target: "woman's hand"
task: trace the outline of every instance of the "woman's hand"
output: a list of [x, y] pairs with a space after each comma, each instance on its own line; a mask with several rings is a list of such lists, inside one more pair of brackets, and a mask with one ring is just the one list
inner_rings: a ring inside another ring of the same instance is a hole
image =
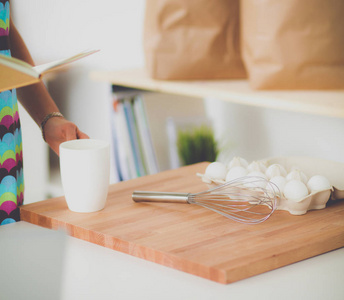
[[[43, 82], [38, 83], [19, 88], [17, 90], [18, 99], [39, 127], [40, 126], [43, 118], [50, 112], [59, 112], [57, 105], [51, 97]], [[86, 134], [80, 131], [75, 124], [61, 117], [54, 117], [49, 119], [44, 125], [44, 135], [46, 141], [55, 153], [59, 154], [59, 146], [62, 142], [75, 139], [82, 139], [89, 138]], [[9, 36], [12, 56], [20, 59], [34, 66], [34, 62], [23, 40], [12, 21], [10, 17], [10, 27]]]
[[45, 139], [48, 144], [55, 153], [59, 156], [59, 145], [63, 142], [76, 139], [89, 139], [88, 135], [79, 130], [77, 126], [72, 122], [69, 121], [64, 118], [60, 117], [55, 117], [49, 119], [44, 126], [44, 133]]

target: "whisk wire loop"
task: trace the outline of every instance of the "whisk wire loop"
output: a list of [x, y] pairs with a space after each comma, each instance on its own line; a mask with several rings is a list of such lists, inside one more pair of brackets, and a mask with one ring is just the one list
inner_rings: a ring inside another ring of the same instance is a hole
[[172, 193], [150, 192], [133, 192], [133, 200], [137, 202], [147, 201], [152, 202], [174, 202], [194, 204], [208, 209], [235, 221], [246, 224], [255, 224], [260, 223], [268, 219], [276, 209], [277, 200], [280, 195], [278, 187], [274, 184], [263, 177], [251, 176], [245, 176], [214, 187], [208, 190], [196, 193]]

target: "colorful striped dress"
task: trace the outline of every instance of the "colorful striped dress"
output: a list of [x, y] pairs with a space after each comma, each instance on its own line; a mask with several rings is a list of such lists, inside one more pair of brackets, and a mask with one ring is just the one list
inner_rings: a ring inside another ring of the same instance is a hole
[[[23, 193], [24, 187], [23, 178], [22, 147], [21, 128], [19, 119], [16, 89], [5, 91], [0, 93], [0, 225], [16, 222], [20, 220], [19, 206], [23, 203]], [[0, 0], [0, 54], [10, 56], [9, 37], [10, 5], [8, 0]]]

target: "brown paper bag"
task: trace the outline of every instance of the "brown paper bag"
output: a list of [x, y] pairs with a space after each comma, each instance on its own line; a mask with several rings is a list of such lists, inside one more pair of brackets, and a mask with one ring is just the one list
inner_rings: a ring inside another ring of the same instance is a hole
[[242, 47], [244, 60], [249, 76], [249, 80], [252, 87], [258, 89], [344, 89], [344, 0], [336, 0], [241, 0]]
[[146, 0], [146, 7], [144, 33], [144, 49], [147, 69], [150, 76], [156, 79], [207, 79], [240, 78], [246, 77], [246, 73], [241, 59], [239, 35], [239, 0]]

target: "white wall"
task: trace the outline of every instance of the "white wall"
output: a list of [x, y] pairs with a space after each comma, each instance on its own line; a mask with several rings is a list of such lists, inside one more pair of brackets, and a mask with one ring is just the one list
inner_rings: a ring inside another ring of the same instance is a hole
[[42, 135], [40, 130], [36, 123], [31, 118], [20, 104], [18, 107], [21, 119], [21, 120], [23, 151], [23, 164], [25, 183], [25, 203], [29, 203], [46, 199], [49, 175], [49, 169], [46, 163], [48, 159], [48, 149], [42, 139]]
[[[344, 162], [344, 119], [312, 115], [308, 114], [282, 111], [274, 109], [259, 108], [224, 102], [216, 99], [206, 99], [205, 104], [208, 115], [213, 121], [216, 129], [217, 137], [223, 140], [227, 138], [231, 146], [228, 156], [241, 156], [249, 160], [256, 160], [269, 157], [280, 156], [308, 156], [317, 157], [340, 162]], [[222, 157], [221, 160], [228, 161], [228, 157]]]
[[85, 49], [93, 48], [102, 50], [93, 55], [71, 65], [70, 71], [60, 73], [52, 84], [54, 91], [54, 98], [63, 112], [83, 130], [87, 132], [93, 138], [108, 138], [109, 134], [108, 130], [109, 126], [97, 127], [96, 123], [109, 121], [106, 107], [109, 95], [109, 85], [89, 80], [89, 72], [93, 70], [116, 70], [125, 68], [142, 67], [144, 63], [143, 58], [142, 44], [143, 14], [145, 1], [137, 0], [100, 0], [96, 1], [84, 0], [74, 0], [70, 1], [64, 0], [17, 0], [12, 2], [12, 11], [15, 24], [27, 45], [36, 63], [43, 63], [71, 55]]
[[[110, 140], [110, 132], [108, 108], [110, 96], [110, 86], [105, 83], [91, 81], [88, 76], [90, 71], [99, 69], [108, 70], [115, 70], [143, 66], [142, 35], [142, 28], [144, 6], [145, 2], [138, 0], [100, 0], [96, 1], [82, 0], [29, 0], [16, 0], [11, 3], [12, 16], [16, 26], [21, 34], [36, 64], [40, 64], [68, 56], [89, 48], [102, 50], [96, 54], [73, 64], [68, 71], [59, 73], [53, 81], [49, 82], [49, 87], [54, 99], [65, 116], [74, 122], [92, 138]], [[49, 181], [48, 174], [41, 172], [42, 176], [35, 176], [36, 169], [45, 170], [47, 155], [37, 155], [37, 150], [41, 153], [46, 153], [44, 144], [37, 135], [35, 125], [30, 121], [25, 112], [20, 112], [23, 116], [22, 123], [23, 129], [24, 150], [25, 201], [27, 203], [43, 199], [46, 188], [42, 187]], [[61, 188], [52, 190], [53, 197], [61, 194]], [[53, 165], [58, 163], [55, 153], [51, 153]]]
[[99, 0], [95, 1], [87, 0], [16, 0], [11, 3], [13, 16], [16, 25], [23, 37], [36, 63], [46, 62], [73, 54], [78, 51], [90, 48], [100, 49], [101, 52], [80, 62], [80, 64], [99, 69], [107, 69], [111, 70], [139, 66], [143, 65], [142, 40], [142, 28], [145, 0]]
[[55, 91], [55, 101], [61, 106], [68, 117], [91, 136], [95, 138], [108, 138], [107, 126], [100, 129], [93, 123], [106, 122], [108, 117], [105, 107], [107, 103], [106, 95], [109, 95], [109, 86], [103, 83], [94, 82], [89, 79], [89, 71], [101, 69], [112, 70], [143, 66], [142, 35], [142, 28], [144, 5], [145, 1], [135, 0], [100, 0], [96, 1], [84, 0], [74, 0], [70, 1], [64, 0], [17, 0], [12, 2], [12, 11], [14, 20], [17, 27], [28, 47], [36, 63], [43, 63], [74, 54], [82, 50], [92, 48], [101, 50], [100, 52], [73, 64], [68, 72], [59, 74], [53, 84]]

